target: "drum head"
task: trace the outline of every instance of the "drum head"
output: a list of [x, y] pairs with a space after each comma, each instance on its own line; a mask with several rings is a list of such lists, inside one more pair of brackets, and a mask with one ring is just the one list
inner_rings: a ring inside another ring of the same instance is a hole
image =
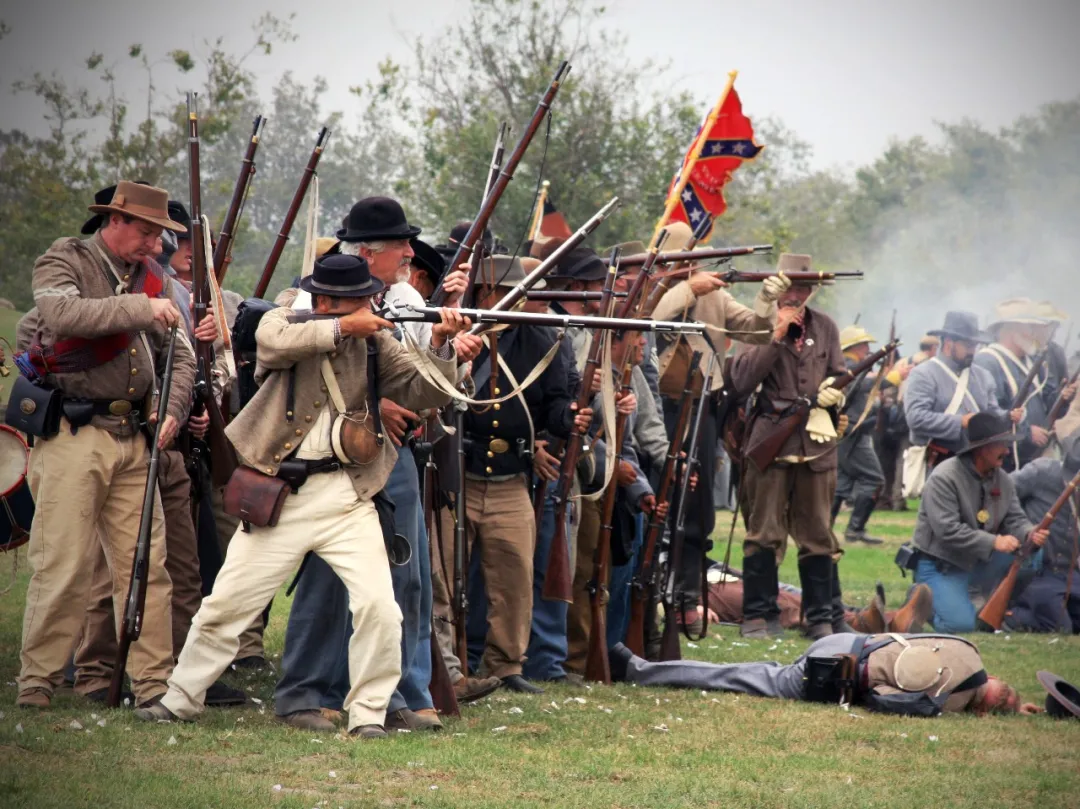
[[0, 496], [11, 494], [26, 478], [29, 449], [19, 433], [6, 425], [0, 425]]

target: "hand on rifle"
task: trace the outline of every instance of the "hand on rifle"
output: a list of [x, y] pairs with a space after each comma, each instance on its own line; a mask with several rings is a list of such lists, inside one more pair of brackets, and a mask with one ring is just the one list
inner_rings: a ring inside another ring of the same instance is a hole
[[[195, 339], [201, 342], [213, 344], [219, 338], [219, 332], [212, 305], [208, 305], [206, 314], [195, 328], [194, 333]], [[192, 316], [194, 316], [194, 305], [192, 302]]]
[[1049, 529], [1036, 528], [1031, 531], [1028, 536], [1028, 540], [1037, 548], [1042, 548], [1049, 536]]
[[547, 452], [548, 441], [544, 440], [536, 440], [535, 445], [533, 460], [534, 471], [539, 478], [544, 481], [553, 481], [559, 478], [560, 465], [559, 459], [555, 456]]
[[1009, 417], [1013, 424], [1019, 424], [1023, 420], [1024, 416], [1024, 408], [1016, 408], [1009, 412]]
[[583, 408], [579, 412], [576, 401], [571, 404], [571, 411], [574, 412], [574, 426], [578, 432], [583, 434], [587, 432], [591, 424], [593, 416], [593, 410], [589, 407]]
[[348, 336], [360, 338], [366, 338], [371, 336], [381, 329], [392, 329], [394, 324], [376, 315], [370, 309], [358, 309], [353, 312], [339, 318], [340, 331], [342, 336]]
[[[178, 434], [179, 430], [179, 424], [175, 417], [167, 414], [162, 424], [158, 440], [158, 449], [165, 450], [170, 446]], [[148, 420], [149, 424], [153, 427], [157, 424], [157, 413], [152, 413]]]
[[169, 328], [180, 323], [181, 315], [178, 309], [171, 300], [163, 298], [150, 298], [149, 300], [152, 310], [153, 319], [166, 328]]
[[189, 433], [196, 439], [203, 440], [209, 427], [210, 417], [208, 412], [205, 412], [200, 416], [192, 415], [189, 417], [188, 426]]
[[1020, 548], [1021, 543], [1017, 538], [1011, 535], [997, 535], [994, 541], [994, 550], [1006, 553], [1013, 553]]
[[648, 494], [642, 496], [639, 501], [639, 507], [641, 511], [647, 515], [654, 517], [661, 521], [666, 519], [669, 511], [669, 503], [666, 501], [657, 505], [655, 495]]
[[460, 365], [471, 362], [479, 354], [483, 347], [484, 343], [482, 336], [462, 332], [452, 339], [453, 344], [458, 363]]
[[631, 415], [635, 412], [637, 404], [636, 395], [631, 391], [624, 392], [620, 391], [615, 397], [617, 414], [626, 415]]
[[416, 424], [420, 421], [419, 415], [405, 408], [386, 398], [380, 398], [379, 408], [383, 426], [388, 433], [394, 446], [401, 447], [405, 435], [409, 427]]
[[696, 491], [699, 480], [698, 473], [695, 471], [690, 474], [688, 485], [690, 491]]
[[793, 325], [802, 325], [804, 320], [804, 309], [800, 307], [783, 307], [778, 309], [776, 317], [776, 323], [773, 334], [773, 342], [781, 342], [786, 338], [789, 328]]
[[[463, 340], [467, 335], [461, 334], [471, 327], [471, 321], [465, 317], [455, 308], [444, 307], [440, 309], [441, 321], [433, 326], [431, 336], [431, 344], [433, 348], [437, 349], [442, 347], [447, 339], [458, 337]], [[477, 345], [466, 339], [462, 345], [469, 347]], [[471, 336], [479, 343], [480, 337]], [[478, 346], [475, 352], [479, 353]]]
[[845, 434], [849, 426], [850, 420], [846, 413], [841, 413], [837, 419], [837, 423], [836, 430], [838, 438], [842, 438]]
[[1045, 447], [1049, 443], [1050, 437], [1049, 431], [1038, 425], [1031, 425], [1030, 429], [1032, 442], [1038, 447]]
[[838, 407], [844, 405], [845, 397], [841, 390], [833, 387], [835, 380], [832, 376], [822, 382], [819, 387], [816, 399], [818, 406], [822, 408]]
[[442, 286], [447, 295], [448, 306], [459, 306], [464, 292], [468, 289], [468, 275], [470, 270], [470, 266], [467, 262], [459, 265], [458, 269], [448, 274], [443, 281]]
[[1062, 397], [1064, 401], [1070, 402], [1075, 398], [1079, 383], [1075, 382], [1063, 388]]
[[637, 478], [637, 474], [632, 464], [620, 458], [617, 463], [616, 471], [615, 475], [616, 481], [620, 486], [627, 486], [635, 482]]
[[694, 273], [689, 277], [688, 282], [691, 290], [695, 297], [701, 297], [715, 291], [730, 286], [719, 275], [711, 273]]

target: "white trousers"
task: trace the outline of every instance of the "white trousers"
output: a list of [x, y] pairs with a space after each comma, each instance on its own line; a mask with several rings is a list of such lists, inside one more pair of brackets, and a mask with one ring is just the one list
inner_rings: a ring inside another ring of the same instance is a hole
[[359, 499], [345, 471], [312, 475], [298, 493], [287, 496], [277, 527], [251, 529], [250, 533], [237, 529], [211, 595], [203, 600], [172, 675], [163, 704], [181, 719], [192, 719], [203, 710], [206, 691], [236, 657], [240, 637], [297, 566], [307, 551], [313, 551], [330, 565], [348, 589], [354, 629], [349, 649], [350, 690], [344, 701], [351, 729], [363, 725], [384, 723], [387, 706], [400, 677], [401, 612], [395, 600], [379, 519], [372, 501]]

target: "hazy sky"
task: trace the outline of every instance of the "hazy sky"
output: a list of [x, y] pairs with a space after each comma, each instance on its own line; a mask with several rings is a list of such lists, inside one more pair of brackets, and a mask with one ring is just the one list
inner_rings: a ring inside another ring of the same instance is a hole
[[[670, 82], [699, 98], [703, 110], [716, 98], [728, 69], [740, 70], [738, 85], [747, 112], [752, 116], [777, 115], [814, 147], [814, 166], [857, 166], [878, 156], [891, 138], [934, 134], [934, 122], [970, 117], [995, 128], [1050, 101], [1080, 96], [1080, 3], [1075, 0], [953, 0], [889, 2], [846, 0], [723, 2], [717, 0], [609, 0], [606, 26], [625, 32], [629, 52], [671, 62]], [[346, 90], [373, 77], [377, 63], [387, 55], [406, 63], [416, 36], [430, 37], [466, 11], [468, 0], [414, 0], [397, 3], [357, 0], [302, 3], [297, 0], [194, 0], [167, 4], [130, 0], [0, 0], [0, 16], [14, 31], [0, 42], [0, 128], [18, 127], [42, 132], [41, 109], [31, 98], [11, 96], [10, 82], [39, 71], [88, 80], [82, 62], [95, 49], [120, 62], [132, 42], [164, 52], [177, 47], [205, 53], [204, 40], [223, 36], [234, 51], [249, 44], [250, 23], [266, 10], [282, 17], [295, 10], [297, 42], [279, 48], [271, 59], [251, 57], [266, 92], [287, 69], [306, 81], [320, 74], [330, 82], [328, 109], [354, 113], [358, 106]], [[138, 105], [145, 75], [135, 70], [124, 75], [125, 93]], [[166, 87], [179, 82], [174, 72], [162, 66], [158, 82]]]

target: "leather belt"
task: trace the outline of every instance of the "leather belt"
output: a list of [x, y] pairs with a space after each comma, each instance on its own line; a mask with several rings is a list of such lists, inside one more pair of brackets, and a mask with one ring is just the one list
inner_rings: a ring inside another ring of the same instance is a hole
[[127, 416], [133, 413], [139, 414], [143, 405], [142, 401], [92, 399], [85, 399], [65, 396], [63, 400], [79, 405], [89, 405], [94, 416]]
[[505, 453], [509, 451], [511, 447], [510, 442], [502, 438], [494, 438], [488, 439], [477, 436], [465, 436], [465, 442], [471, 447], [484, 447], [486, 444], [486, 451], [496, 455]]

